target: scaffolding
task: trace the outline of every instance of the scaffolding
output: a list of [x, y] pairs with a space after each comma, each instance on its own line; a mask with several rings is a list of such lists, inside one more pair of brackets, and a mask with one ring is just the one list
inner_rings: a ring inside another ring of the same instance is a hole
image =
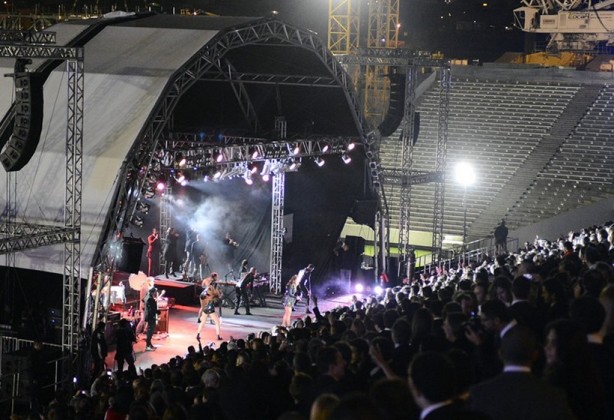
[[276, 294], [280, 294], [282, 290], [282, 277], [281, 279], [282, 269], [283, 240], [285, 231], [283, 222], [284, 208], [285, 176], [285, 172], [282, 171], [274, 175], [272, 181], [272, 200], [271, 223], [271, 246], [270, 269], [270, 291]]
[[[35, 35], [28, 31], [12, 31], [0, 32], [0, 57], [32, 59], [37, 58], [58, 60], [65, 60], [67, 79], [67, 111], [66, 148], [64, 226], [52, 226], [31, 224], [26, 221], [18, 223], [10, 220], [2, 225], [2, 238], [0, 242], [0, 253], [9, 255], [8, 261], [15, 262], [11, 255], [18, 251], [49, 245], [63, 243], [64, 247], [62, 326], [62, 348], [65, 353], [71, 355], [73, 363], [77, 361], [80, 336], [81, 282], [80, 259], [82, 179], [83, 111], [84, 95], [84, 57], [82, 48], [62, 47], [51, 45], [29, 45], [29, 42], [51, 44], [55, 42], [55, 34]], [[14, 106], [7, 116], [10, 120], [15, 118]], [[67, 368], [64, 372], [67, 379], [72, 371]], [[17, 208], [12, 203], [6, 203], [11, 208]]]

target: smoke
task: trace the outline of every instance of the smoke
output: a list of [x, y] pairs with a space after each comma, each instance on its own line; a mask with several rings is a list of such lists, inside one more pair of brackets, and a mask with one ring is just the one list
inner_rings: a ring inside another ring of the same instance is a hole
[[[238, 179], [219, 183], [192, 182], [191, 187], [178, 192], [172, 199], [173, 219], [182, 237], [180, 248], [185, 240], [185, 232], [192, 230], [199, 234], [205, 245], [205, 249], [208, 259], [208, 266], [204, 271], [216, 271], [223, 277], [232, 270], [237, 277], [241, 259], [248, 258], [251, 265], [256, 266], [259, 272], [268, 271], [270, 251], [270, 207], [271, 193], [269, 187], [261, 188], [247, 186], [243, 181]], [[227, 236], [237, 243], [236, 247], [228, 244]]]

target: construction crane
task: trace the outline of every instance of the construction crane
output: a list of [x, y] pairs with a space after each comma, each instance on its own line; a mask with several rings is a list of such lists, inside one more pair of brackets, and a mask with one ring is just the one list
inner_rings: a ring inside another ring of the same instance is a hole
[[609, 0], [594, 2], [590, 0], [522, 0], [522, 6], [514, 10], [514, 14], [516, 25], [525, 32], [531, 33], [550, 34], [548, 49], [556, 51], [566, 51], [591, 50], [604, 45], [609, 46], [614, 44], [614, 12], [613, 8], [614, 0]]
[[[359, 54], [359, 49], [374, 50], [388, 49], [393, 50], [400, 47], [399, 38], [400, 23], [399, 16], [399, 7], [400, 0], [329, 0], [328, 47], [331, 52], [336, 55], [346, 55]], [[353, 65], [348, 67], [348, 71], [355, 83], [357, 91], [361, 92], [365, 115], [373, 126], [377, 126], [383, 119], [389, 102], [390, 82], [389, 76], [391, 72], [388, 65], [375, 64]], [[360, 23], [367, 21], [366, 40]]]

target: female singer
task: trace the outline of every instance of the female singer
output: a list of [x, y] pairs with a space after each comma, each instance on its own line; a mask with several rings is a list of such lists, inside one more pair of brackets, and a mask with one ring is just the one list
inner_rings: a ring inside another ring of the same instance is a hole
[[204, 289], [200, 295], [200, 304], [201, 306], [198, 315], [198, 330], [196, 338], [200, 342], [200, 333], [208, 318], [210, 316], [214, 323], [217, 336], [217, 340], [222, 340], [220, 333], [220, 320], [218, 315], [215, 310], [214, 301], [220, 298], [220, 293], [215, 284], [211, 284]]
[[283, 300], [284, 309], [284, 313], [281, 325], [288, 328], [291, 326], [291, 319], [292, 309], [296, 301], [296, 297], [298, 289], [297, 275], [293, 275], [287, 283], [285, 292]]

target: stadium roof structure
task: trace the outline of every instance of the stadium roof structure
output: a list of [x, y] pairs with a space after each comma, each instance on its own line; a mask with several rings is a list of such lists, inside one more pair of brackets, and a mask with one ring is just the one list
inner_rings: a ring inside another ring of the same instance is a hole
[[[287, 140], [331, 137], [356, 140], [369, 149], [370, 129], [365, 121], [346, 74], [315, 33], [268, 18], [190, 16], [145, 14], [61, 23], [48, 29], [56, 33], [56, 45], [76, 45], [84, 47], [85, 64], [81, 236], [82, 274], [85, 267], [98, 263], [103, 244], [128, 221], [160, 143], [180, 132], [226, 142], [231, 139], [259, 138], [264, 142], [280, 140], [275, 124], [276, 117], [284, 117]], [[41, 138], [36, 153], [26, 166], [18, 172], [0, 174], [7, 187], [0, 192], [0, 200], [7, 203], [2, 218], [11, 214], [15, 221], [51, 225], [62, 220], [65, 185], [62, 178], [65, 150], [66, 117], [65, 70], [57, 68], [49, 73], [44, 84], [44, 112]], [[19, 252], [14, 259], [17, 267], [60, 273], [63, 265], [61, 244]], [[14, 95], [2, 94], [0, 98], [0, 115], [8, 114]], [[14, 59], [0, 58], [0, 72], [13, 73]], [[0, 92], [13, 92], [12, 78], [0, 78]], [[45, 60], [35, 59], [30, 69], [43, 68]], [[369, 153], [370, 159], [377, 159], [377, 154]], [[13, 201], [16, 208], [7, 207]]]

